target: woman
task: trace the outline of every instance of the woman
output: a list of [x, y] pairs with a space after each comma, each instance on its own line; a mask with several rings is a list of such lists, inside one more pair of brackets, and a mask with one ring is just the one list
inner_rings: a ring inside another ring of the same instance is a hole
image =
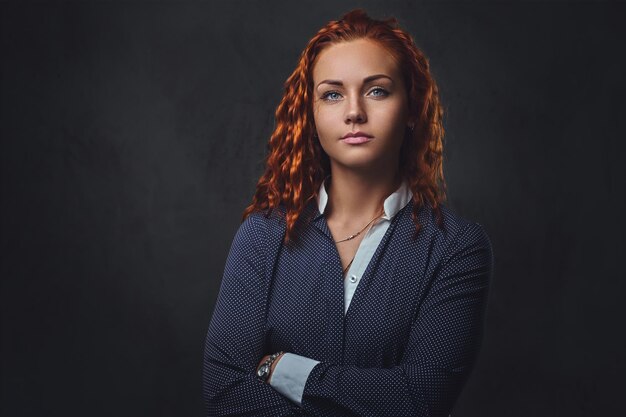
[[269, 143], [268, 164], [233, 242], [206, 340], [202, 390], [209, 415], [283, 416], [288, 415], [341, 416], [448, 416], [473, 364], [481, 339], [484, 312], [493, 262], [489, 238], [479, 224], [460, 218], [443, 205], [445, 184], [442, 171], [442, 112], [435, 83], [430, 74], [427, 59], [394, 19], [376, 22], [359, 9], [323, 27], [309, 42], [287, 83], [284, 97], [276, 112], [277, 125]]

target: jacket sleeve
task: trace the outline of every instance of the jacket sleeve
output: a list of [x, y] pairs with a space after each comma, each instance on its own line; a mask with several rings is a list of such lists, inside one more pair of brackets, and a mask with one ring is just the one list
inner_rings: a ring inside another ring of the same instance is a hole
[[428, 291], [413, 322], [405, 351], [399, 365], [389, 368], [372, 368], [368, 369], [324, 363], [317, 364], [310, 373], [305, 386], [302, 399], [302, 408], [315, 416], [448, 416], [471, 370], [482, 339], [484, 313], [493, 266], [493, 258], [491, 244], [481, 225], [470, 222], [451, 244], [433, 274]]
[[208, 416], [283, 416], [304, 415], [303, 411], [282, 396], [268, 384], [257, 380], [255, 373], [258, 362], [268, 352], [263, 352], [265, 332], [267, 287], [265, 270], [267, 241], [263, 228], [267, 226], [261, 218], [253, 214], [244, 220], [237, 232], [231, 245], [214, 311], [205, 341], [203, 372], [203, 398]]

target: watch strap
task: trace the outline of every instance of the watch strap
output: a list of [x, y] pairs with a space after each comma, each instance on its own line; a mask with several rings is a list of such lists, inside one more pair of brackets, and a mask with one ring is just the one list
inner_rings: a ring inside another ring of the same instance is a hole
[[265, 382], [268, 380], [271, 373], [271, 369], [272, 365], [277, 358], [285, 352], [281, 351], [269, 356], [257, 370], [257, 376], [261, 381]]

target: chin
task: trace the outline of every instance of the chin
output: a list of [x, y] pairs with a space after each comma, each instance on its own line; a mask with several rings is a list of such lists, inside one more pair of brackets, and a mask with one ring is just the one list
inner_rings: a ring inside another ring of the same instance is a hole
[[334, 163], [342, 168], [346, 169], [363, 170], [370, 169], [376, 165], [378, 161], [374, 158], [354, 157], [356, 158], [344, 158], [339, 160], [335, 159]]

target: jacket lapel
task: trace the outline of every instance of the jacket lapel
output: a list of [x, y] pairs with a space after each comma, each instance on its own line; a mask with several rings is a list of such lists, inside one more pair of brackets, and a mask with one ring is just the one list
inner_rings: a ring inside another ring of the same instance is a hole
[[322, 286], [322, 292], [324, 301], [325, 333], [325, 361], [336, 364], [341, 364], [343, 359], [344, 341], [344, 319], [343, 315], [344, 307], [344, 291], [341, 261], [330, 231], [326, 222], [325, 217], [315, 210], [317, 214], [312, 220], [312, 224], [316, 227], [321, 234], [320, 239], [324, 240], [323, 248], [325, 260], [319, 269], [317, 280]]

